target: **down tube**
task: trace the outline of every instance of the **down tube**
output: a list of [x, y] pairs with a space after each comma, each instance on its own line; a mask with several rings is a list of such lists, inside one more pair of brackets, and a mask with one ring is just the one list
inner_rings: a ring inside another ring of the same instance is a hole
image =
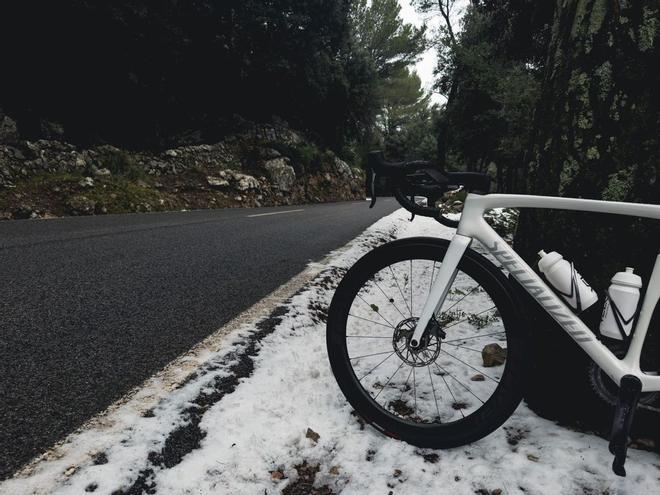
[[479, 229], [478, 239], [486, 248], [527, 291], [559, 324], [571, 337], [615, 382], [619, 383], [622, 376], [630, 372], [603, 344], [599, 342], [591, 331], [522, 259], [486, 222], [482, 220], [483, 224]]

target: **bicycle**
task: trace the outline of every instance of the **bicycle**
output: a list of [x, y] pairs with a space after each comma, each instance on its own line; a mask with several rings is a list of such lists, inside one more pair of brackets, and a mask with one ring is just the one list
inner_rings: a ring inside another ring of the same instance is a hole
[[[345, 274], [332, 299], [327, 322], [327, 348], [332, 371], [347, 400], [366, 422], [385, 434], [423, 448], [452, 448], [479, 440], [502, 425], [521, 402], [529, 363], [526, 358], [528, 335], [522, 303], [513, 286], [512, 277], [558, 324], [619, 387], [609, 447], [614, 456], [613, 471], [623, 477], [631, 424], [641, 394], [660, 391], [660, 377], [653, 371], [640, 369], [640, 356], [653, 313], [660, 297], [660, 258], [658, 254], [625, 357], [617, 358], [553, 290], [484, 220], [484, 212], [496, 208], [543, 208], [585, 211], [660, 219], [660, 206], [569, 198], [500, 194], [489, 194], [490, 176], [478, 173], [449, 173], [438, 170], [429, 162], [419, 161], [395, 163], [385, 161], [382, 152], [369, 154], [373, 206], [376, 200], [376, 177], [389, 177], [399, 204], [415, 215], [427, 216], [457, 230], [451, 241], [435, 238], [408, 238], [387, 243], [366, 254]], [[467, 190], [460, 220], [447, 219], [434, 203], [442, 194], [460, 188]], [[508, 276], [490, 260], [470, 247], [475, 239], [508, 271]], [[429, 198], [427, 206], [416, 203], [415, 195]]]

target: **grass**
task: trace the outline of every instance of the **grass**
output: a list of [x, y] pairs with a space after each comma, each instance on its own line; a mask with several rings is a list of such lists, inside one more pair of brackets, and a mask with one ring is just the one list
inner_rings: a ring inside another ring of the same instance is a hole
[[107, 168], [115, 176], [122, 176], [131, 181], [135, 181], [146, 178], [146, 174], [143, 167], [139, 166], [136, 162], [134, 158], [127, 153], [121, 150], [114, 151], [110, 151], [101, 158], [100, 162], [101, 168]]
[[26, 205], [38, 212], [47, 212], [57, 215], [66, 214], [71, 203], [81, 202], [83, 197], [95, 203], [96, 212], [109, 213], [121, 213], [137, 211], [158, 211], [178, 208], [178, 199], [168, 194], [157, 191], [146, 184], [133, 182], [128, 176], [110, 176], [94, 179], [94, 187], [85, 188], [78, 184], [85, 176], [78, 173], [43, 173], [18, 182], [15, 188], [0, 191], [0, 211], [13, 212], [22, 205]]

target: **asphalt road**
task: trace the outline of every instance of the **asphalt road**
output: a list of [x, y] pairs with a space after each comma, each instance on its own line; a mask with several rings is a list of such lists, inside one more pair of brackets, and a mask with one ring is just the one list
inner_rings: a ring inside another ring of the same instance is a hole
[[0, 224], [0, 480], [6, 477], [181, 354], [302, 270], [310, 260], [316, 260], [355, 237], [374, 221], [398, 208], [393, 199], [381, 199], [372, 211], [365, 201], [288, 207], [123, 215], [45, 220], [7, 221]]

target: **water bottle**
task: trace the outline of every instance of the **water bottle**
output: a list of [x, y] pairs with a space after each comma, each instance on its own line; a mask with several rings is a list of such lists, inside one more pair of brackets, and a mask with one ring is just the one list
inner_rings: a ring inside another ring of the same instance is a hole
[[633, 268], [627, 267], [624, 272], [617, 272], [611, 280], [611, 284], [608, 290], [601, 319], [600, 330], [601, 335], [614, 339], [623, 340], [631, 334], [635, 319], [637, 315], [637, 311], [640, 298], [640, 290], [642, 283], [641, 277], [633, 273]]
[[551, 285], [576, 312], [582, 312], [594, 304], [598, 299], [597, 294], [574, 268], [573, 264], [565, 260], [559, 253], [555, 252], [546, 253], [542, 249], [538, 254], [541, 258], [538, 263], [539, 270], [543, 273], [546, 279]]

